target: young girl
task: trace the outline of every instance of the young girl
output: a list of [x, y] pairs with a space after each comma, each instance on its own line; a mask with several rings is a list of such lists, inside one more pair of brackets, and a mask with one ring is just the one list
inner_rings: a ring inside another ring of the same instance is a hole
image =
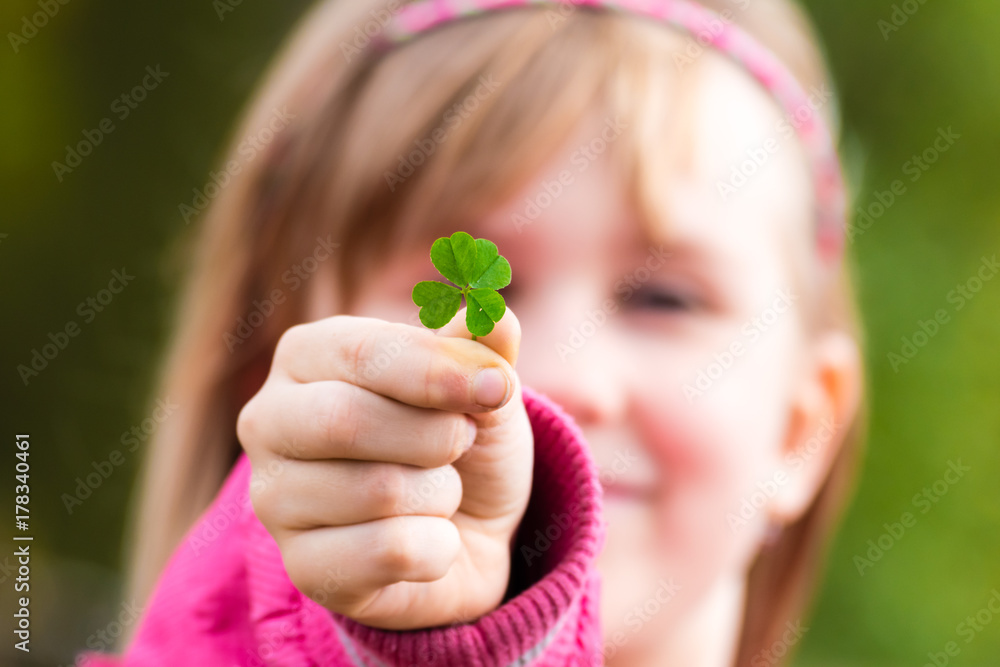
[[[131, 595], [145, 612], [122, 658], [90, 655], [96, 665], [506, 665], [723, 666], [780, 664], [808, 630], [804, 616], [825, 543], [849, 489], [856, 450], [862, 372], [851, 295], [841, 259], [845, 199], [832, 137], [836, 109], [813, 35], [799, 12], [785, 0], [574, 2], [330, 0], [309, 14], [251, 106], [225, 165], [233, 180], [218, 192], [206, 217], [161, 392], [183, 407], [159, 432], [149, 452], [136, 533]], [[491, 334], [473, 341], [460, 314], [437, 333], [420, 326], [410, 294], [415, 282], [439, 277], [427, 256], [432, 240], [458, 230], [494, 241], [513, 266], [506, 313]], [[237, 148], [250, 135], [264, 145], [251, 158]]]

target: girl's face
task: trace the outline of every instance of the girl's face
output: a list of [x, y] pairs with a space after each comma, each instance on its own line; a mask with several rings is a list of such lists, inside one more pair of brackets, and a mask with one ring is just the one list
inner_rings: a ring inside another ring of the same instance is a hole
[[[483, 220], [470, 220], [464, 231], [493, 240], [513, 265], [513, 283], [502, 293], [520, 321], [523, 335], [517, 369], [523, 383], [553, 398], [577, 421], [591, 446], [604, 484], [608, 536], [599, 564], [602, 580], [602, 621], [607, 649], [622, 657], [673, 641], [675, 654], [702, 655], [708, 645], [733, 645], [747, 568], [760, 548], [774, 502], [796, 482], [786, 451], [807, 352], [792, 254], [809, 239], [812, 202], [807, 162], [795, 140], [778, 132], [782, 113], [753, 80], [719, 55], [704, 55], [693, 88], [670, 118], [683, 125], [674, 145], [662, 146], [672, 169], [661, 186], [668, 209], [657, 223], [656, 239], [647, 238], [624, 194], [625, 184], [612, 154], [617, 137], [629, 130], [626, 119], [594, 115], [523, 191]], [[416, 281], [439, 278], [427, 255], [428, 246], [402, 249], [364, 285], [352, 313], [417, 324], [409, 292]], [[719, 190], [754, 154], [763, 165], [725, 198]], [[327, 289], [314, 290], [312, 317], [332, 315]], [[759, 160], [764, 145], [779, 147]]]

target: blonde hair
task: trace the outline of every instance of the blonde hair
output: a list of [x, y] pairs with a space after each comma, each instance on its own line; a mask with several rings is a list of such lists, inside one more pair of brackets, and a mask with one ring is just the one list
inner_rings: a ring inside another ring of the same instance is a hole
[[[663, 93], [662, 77], [678, 77], [670, 57], [678, 37], [662, 27], [628, 17], [579, 10], [557, 21], [543, 8], [509, 10], [454, 23], [376, 58], [357, 54], [353, 47], [364, 42], [364, 28], [400, 5], [396, 0], [324, 1], [313, 7], [273, 66], [238, 127], [223, 165], [237, 160], [242, 169], [214, 198], [193, 241], [193, 259], [176, 315], [177, 324], [160, 375], [159, 396], [168, 396], [182, 407], [155, 435], [145, 455], [129, 572], [130, 595], [143, 605], [172, 550], [211, 500], [241, 450], [234, 431], [238, 411], [262, 383], [275, 345], [283, 330], [306, 319], [305, 293], [283, 278], [327, 236], [341, 245], [329, 262], [336, 271], [339, 313], [349, 311], [352, 291], [389, 243], [404, 244], [457, 228], [505, 200], [559, 148], [582, 118], [597, 107], [630, 118], [629, 129], [619, 141], [632, 197], [644, 219], [655, 218], [655, 156], [650, 150], [670, 129], [654, 97]], [[741, 666], [776, 639], [805, 604], [827, 539], [848, 491], [859, 441], [855, 425], [812, 507], [758, 558], [752, 570], [738, 662]], [[815, 39], [800, 11], [786, 0], [757, 0], [745, 11], [733, 11], [736, 20], [783, 58], [806, 86], [829, 81]], [[446, 136], [415, 172], [388, 186], [386, 174], [404, 174], [400, 160], [442, 125], [443, 114], [468, 97], [488, 74], [503, 90], [481, 99], [475, 112], [448, 126]], [[851, 290], [846, 280], [821, 288], [827, 326], [856, 331]], [[291, 124], [272, 133], [264, 149], [249, 160], [237, 148], [246, 136], [260, 136], [277, 112], [292, 117]], [[256, 305], [270, 299], [277, 289], [283, 298], [266, 316], [238, 325]], [[702, 3], [720, 11], [732, 7], [723, 0]]]

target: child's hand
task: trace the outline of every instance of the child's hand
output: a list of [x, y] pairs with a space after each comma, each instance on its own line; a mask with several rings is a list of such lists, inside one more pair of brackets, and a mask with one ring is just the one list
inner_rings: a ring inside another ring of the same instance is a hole
[[[412, 629], [472, 620], [498, 607], [509, 581], [511, 540], [528, 503], [533, 463], [533, 437], [514, 367], [520, 342], [520, 326], [510, 309], [491, 333], [472, 342], [462, 311], [438, 333], [372, 318], [337, 316], [291, 328], [278, 343], [268, 381], [239, 414], [237, 433], [255, 472], [250, 494], [256, 514], [278, 543], [290, 579], [302, 592], [330, 609], [368, 625], [390, 629]], [[487, 383], [482, 393], [488, 408], [476, 404], [476, 376], [484, 368], [512, 383], [505, 399], [505, 383]]]

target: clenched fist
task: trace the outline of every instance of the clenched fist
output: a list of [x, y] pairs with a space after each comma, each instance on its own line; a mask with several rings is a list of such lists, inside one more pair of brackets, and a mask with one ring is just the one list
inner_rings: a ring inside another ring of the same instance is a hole
[[[331, 610], [368, 625], [388, 629], [415, 629], [474, 619], [498, 607], [504, 595], [510, 574], [511, 541], [529, 500], [533, 462], [533, 438], [515, 367], [521, 328], [510, 308], [490, 335], [471, 341], [462, 309], [449, 325], [437, 331], [365, 317], [337, 316], [290, 328], [278, 342], [268, 380], [238, 415], [237, 434], [256, 472], [280, 462], [280, 473], [250, 487], [255, 514], [278, 543], [289, 576], [296, 587]], [[334, 569], [340, 578], [332, 594], [323, 582]]]

